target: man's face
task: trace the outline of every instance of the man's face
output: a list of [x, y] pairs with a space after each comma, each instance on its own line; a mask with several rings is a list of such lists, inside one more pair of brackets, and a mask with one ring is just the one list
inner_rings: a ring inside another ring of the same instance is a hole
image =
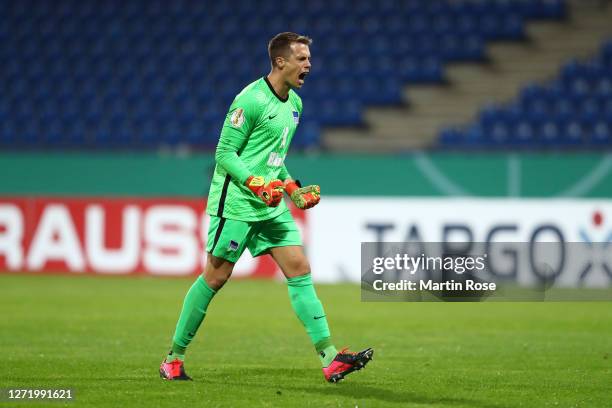
[[304, 83], [304, 79], [309, 72], [311, 67], [309, 46], [301, 43], [292, 43], [290, 46], [292, 51], [288, 58], [284, 58], [284, 65], [282, 69], [285, 82], [292, 88], [301, 88]]

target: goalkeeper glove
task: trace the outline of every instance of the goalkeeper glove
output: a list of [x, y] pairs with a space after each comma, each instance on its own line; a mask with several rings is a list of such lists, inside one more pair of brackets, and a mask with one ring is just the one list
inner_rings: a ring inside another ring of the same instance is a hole
[[310, 185], [302, 188], [298, 181], [295, 181], [291, 179], [287, 179], [284, 183], [284, 187], [294, 204], [301, 209], [308, 209], [313, 207], [319, 203], [320, 199], [320, 187], [317, 185]]
[[268, 207], [277, 207], [281, 202], [283, 195], [283, 183], [277, 179], [273, 180], [266, 184], [262, 176], [249, 176], [245, 183], [246, 187], [248, 188], [264, 202]]

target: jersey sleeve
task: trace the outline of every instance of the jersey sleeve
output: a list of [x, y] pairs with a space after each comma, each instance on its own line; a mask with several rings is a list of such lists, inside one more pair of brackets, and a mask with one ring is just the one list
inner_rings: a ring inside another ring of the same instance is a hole
[[302, 100], [300, 96], [296, 94], [296, 103], [298, 111], [300, 118], [302, 115], [303, 107]]
[[289, 178], [291, 178], [291, 176], [286, 167], [287, 166], [283, 164], [283, 165], [280, 170], [278, 178], [283, 181]]
[[248, 139], [258, 120], [261, 112], [261, 108], [254, 98], [251, 98], [246, 95], [239, 95], [234, 102], [226, 116], [222, 130], [219, 142], [216, 149], [215, 156], [216, 162], [233, 178], [239, 181], [242, 185], [251, 174], [251, 171], [239, 157], [241, 150], [246, 146]]

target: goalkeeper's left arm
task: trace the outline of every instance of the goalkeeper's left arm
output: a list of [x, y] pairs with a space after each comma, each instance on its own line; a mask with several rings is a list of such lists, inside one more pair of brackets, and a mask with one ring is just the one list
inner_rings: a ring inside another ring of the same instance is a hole
[[308, 209], [313, 207], [320, 202], [320, 187], [317, 185], [310, 185], [302, 188], [299, 181], [293, 180], [284, 164], [279, 174], [279, 179], [284, 180], [283, 184], [285, 190], [295, 205], [301, 209]]

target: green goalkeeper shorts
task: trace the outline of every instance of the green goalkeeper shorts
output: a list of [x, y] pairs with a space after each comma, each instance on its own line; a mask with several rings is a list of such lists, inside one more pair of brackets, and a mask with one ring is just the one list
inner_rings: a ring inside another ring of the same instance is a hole
[[268, 220], [252, 222], [240, 221], [210, 215], [210, 223], [208, 231], [207, 251], [217, 257], [233, 262], [237, 261], [247, 247], [252, 256], [256, 257], [268, 253], [271, 248], [285, 246], [302, 245], [301, 235], [290, 212], [286, 211], [278, 216]]

